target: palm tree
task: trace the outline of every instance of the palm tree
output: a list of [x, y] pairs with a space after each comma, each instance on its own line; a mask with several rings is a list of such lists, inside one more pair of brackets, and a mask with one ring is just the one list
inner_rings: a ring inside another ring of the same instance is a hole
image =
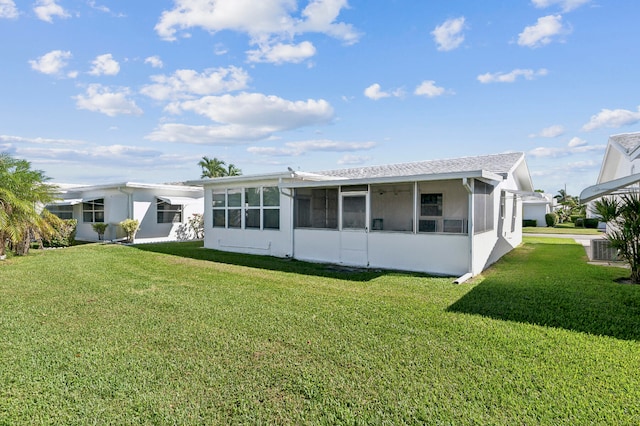
[[612, 248], [618, 250], [618, 255], [629, 263], [631, 271], [631, 280], [633, 283], [640, 284], [640, 195], [636, 192], [631, 192], [626, 194], [622, 194], [619, 198], [611, 197], [605, 197], [595, 202], [594, 207], [594, 212], [598, 214], [603, 221], [611, 224], [611, 229], [607, 231], [607, 238]]
[[225, 173], [226, 176], [238, 176], [242, 175], [242, 170], [237, 167], [233, 164], [230, 163]]
[[26, 254], [29, 248], [29, 244], [32, 238], [39, 239], [51, 235], [54, 231], [47, 221], [38, 212], [39, 208], [55, 199], [56, 187], [45, 182], [49, 179], [40, 170], [31, 170], [31, 164], [25, 160], [15, 159], [4, 153], [0, 155], [0, 259], [6, 255], [6, 243], [12, 244], [17, 254]]
[[206, 156], [203, 156], [201, 161], [198, 162], [198, 164], [202, 169], [201, 178], [212, 178], [221, 177], [226, 175], [227, 171], [224, 166], [225, 162], [216, 158], [211, 159]]

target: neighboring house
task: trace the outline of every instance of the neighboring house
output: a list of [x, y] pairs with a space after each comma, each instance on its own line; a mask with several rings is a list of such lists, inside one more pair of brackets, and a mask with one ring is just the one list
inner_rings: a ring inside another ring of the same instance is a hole
[[523, 196], [522, 202], [523, 204], [523, 220], [536, 220], [536, 227], [547, 227], [546, 222], [545, 215], [552, 212], [554, 208], [554, 199], [552, 194], [542, 193], [536, 193], [536, 196]]
[[533, 188], [524, 153], [503, 154], [308, 173], [290, 170], [285, 173], [207, 179], [189, 183], [203, 185], [205, 192], [205, 247], [219, 250], [268, 255], [352, 266], [416, 271], [454, 276], [468, 277], [479, 273], [522, 242], [522, 194], [532, 194]]
[[108, 223], [104, 238], [108, 240], [118, 240], [127, 237], [118, 223], [128, 218], [139, 220], [140, 226], [135, 237], [135, 242], [169, 241], [183, 239], [188, 239], [190, 235], [187, 222], [190, 216], [195, 213], [203, 214], [203, 191], [201, 187], [182, 185], [164, 185], [127, 182], [92, 186], [72, 185], [60, 185], [60, 200], [46, 206], [49, 211], [64, 219], [78, 219], [76, 239], [86, 241], [98, 241], [98, 236], [91, 226], [95, 223]]
[[581, 192], [580, 197], [581, 202], [587, 204], [587, 215], [593, 217], [592, 204], [597, 199], [607, 195], [613, 195], [620, 194], [631, 191], [639, 191], [640, 173], [640, 133], [629, 133], [610, 136], [604, 156], [599, 175], [596, 184], [585, 189]]

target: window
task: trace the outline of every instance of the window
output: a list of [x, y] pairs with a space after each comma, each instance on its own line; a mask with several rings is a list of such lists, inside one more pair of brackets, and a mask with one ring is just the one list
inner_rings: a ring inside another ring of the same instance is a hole
[[61, 219], [73, 219], [73, 205], [59, 205], [53, 204], [55, 205], [50, 205], [46, 207], [48, 211]]
[[260, 188], [245, 188], [245, 228], [249, 228], [260, 229], [260, 223], [261, 217], [260, 213], [261, 207], [260, 192]]
[[262, 189], [263, 199], [263, 229], [280, 229], [280, 190], [276, 187], [265, 187]]
[[474, 186], [474, 192], [473, 196], [474, 200], [474, 221], [475, 233], [485, 232], [493, 229], [494, 223], [494, 219], [493, 214], [494, 210], [493, 199], [493, 193], [494, 187], [489, 184], [475, 179]]
[[227, 226], [230, 228], [241, 228], [242, 224], [242, 189], [231, 189], [227, 191], [228, 213], [228, 221]]
[[332, 188], [315, 189], [305, 188], [300, 188], [295, 190], [294, 201], [294, 215], [295, 221], [294, 226], [298, 228], [338, 229], [338, 188]]
[[213, 214], [213, 227], [226, 227], [226, 190], [213, 190], [212, 194]]
[[371, 217], [371, 225], [370, 229], [373, 231], [391, 231], [412, 232], [414, 228], [414, 184], [384, 184], [382, 185], [372, 185], [370, 193]]
[[356, 196], [343, 196], [342, 201], [342, 229], [365, 229], [366, 225], [366, 196], [362, 195]]
[[173, 205], [166, 202], [158, 199], [156, 204], [157, 214], [157, 223], [161, 224], [164, 223], [181, 223], [182, 219], [183, 205]]
[[213, 219], [213, 227], [223, 228], [266, 229], [280, 229], [280, 194], [278, 187], [253, 187], [243, 189], [213, 190], [212, 195]]
[[441, 192], [440, 194], [421, 194], [421, 216], [442, 216], [443, 212], [442, 205], [443, 207], [443, 200]]
[[83, 222], [92, 223], [103, 223], [105, 218], [104, 213], [104, 198], [100, 198], [102, 199], [97, 199], [83, 202]]

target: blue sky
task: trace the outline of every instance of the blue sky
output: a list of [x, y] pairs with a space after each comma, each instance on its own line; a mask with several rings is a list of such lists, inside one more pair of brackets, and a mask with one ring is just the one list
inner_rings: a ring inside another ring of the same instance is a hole
[[125, 181], [160, 183], [200, 178], [198, 163], [202, 156], [219, 158], [242, 169], [245, 174], [284, 171], [288, 167], [308, 171], [518, 151], [525, 152], [535, 187], [553, 193], [564, 187], [573, 195], [595, 182], [609, 135], [640, 131], [640, 25], [640, 3], [636, 0], [465, 0], [432, 1], [410, 0], [127, 0], [0, 0], [0, 150], [28, 160], [56, 182], [92, 184]]

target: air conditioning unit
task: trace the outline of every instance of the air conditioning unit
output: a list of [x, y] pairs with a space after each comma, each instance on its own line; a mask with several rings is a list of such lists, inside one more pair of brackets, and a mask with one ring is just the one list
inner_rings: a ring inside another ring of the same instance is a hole
[[591, 241], [592, 260], [611, 261], [615, 261], [619, 260], [617, 250], [611, 247], [608, 240], [604, 239], [595, 239]]

